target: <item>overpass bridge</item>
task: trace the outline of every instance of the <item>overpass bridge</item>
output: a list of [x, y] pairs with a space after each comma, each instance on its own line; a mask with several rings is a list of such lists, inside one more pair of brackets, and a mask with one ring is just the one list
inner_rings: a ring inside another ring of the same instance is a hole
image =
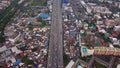
[[81, 52], [82, 56], [96, 55], [107, 55], [120, 56], [120, 48], [108, 47], [95, 47], [91, 49], [86, 48], [88, 47], [82, 46], [81, 47]]

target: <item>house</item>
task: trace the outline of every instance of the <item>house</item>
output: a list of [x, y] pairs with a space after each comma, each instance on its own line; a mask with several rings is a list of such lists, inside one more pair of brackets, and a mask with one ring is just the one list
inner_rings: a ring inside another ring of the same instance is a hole
[[48, 18], [48, 14], [44, 13], [40, 13], [39, 16], [39, 17], [44, 18]]
[[117, 68], [120, 68], [120, 64], [119, 65], [118, 63]]
[[16, 33], [12, 35], [14, 36], [9, 37], [9, 41], [12, 41], [10, 42], [15, 43], [19, 38], [21, 34], [19, 33], [21, 32], [16, 32]]
[[23, 52], [16, 47], [12, 47], [11, 49], [13, 53], [17, 54], [21, 54], [19, 53]]
[[8, 49], [7, 48], [6, 46], [5, 46], [1, 47], [0, 48], [0, 53]]

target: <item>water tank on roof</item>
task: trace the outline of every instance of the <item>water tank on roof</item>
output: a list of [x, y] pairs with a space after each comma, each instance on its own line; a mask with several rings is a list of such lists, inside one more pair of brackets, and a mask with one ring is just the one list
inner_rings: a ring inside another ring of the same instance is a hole
[[65, 5], [67, 2], [67, 0], [62, 1], [64, 2]]

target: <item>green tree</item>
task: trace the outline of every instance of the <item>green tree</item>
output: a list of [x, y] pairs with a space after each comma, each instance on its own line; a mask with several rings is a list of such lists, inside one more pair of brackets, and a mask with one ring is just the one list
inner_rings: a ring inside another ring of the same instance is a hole
[[5, 40], [5, 38], [3, 37], [4, 36], [0, 34], [0, 43], [3, 43]]
[[33, 52], [37, 51], [38, 47], [36, 47], [32, 49], [32, 53]]
[[63, 54], [64, 66], [66, 66], [70, 61], [70, 59], [67, 54], [63, 53]]
[[120, 41], [120, 33], [117, 37], [117, 39], [119, 39]]
[[22, 56], [22, 60], [25, 64], [29, 65], [30, 64], [34, 64], [33, 60], [30, 60], [26, 57], [28, 56], [24, 56], [23, 58]]
[[46, 22], [41, 19], [43, 18], [38, 17], [37, 20], [39, 22], [41, 22], [42, 26], [42, 27], [46, 26]]

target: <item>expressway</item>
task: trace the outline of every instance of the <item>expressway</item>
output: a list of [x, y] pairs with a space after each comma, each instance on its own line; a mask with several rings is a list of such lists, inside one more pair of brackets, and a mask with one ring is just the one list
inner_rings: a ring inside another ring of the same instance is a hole
[[97, 62], [107, 67], [109, 64], [110, 63], [105, 62], [105, 61], [98, 58], [99, 57], [94, 57], [94, 58], [96, 61]]
[[53, 6], [52, 21], [51, 25], [50, 38], [49, 44], [48, 57], [47, 68], [63, 68], [63, 28], [62, 17], [61, 4], [62, 4], [61, 0], [54, 0], [53, 2]]

